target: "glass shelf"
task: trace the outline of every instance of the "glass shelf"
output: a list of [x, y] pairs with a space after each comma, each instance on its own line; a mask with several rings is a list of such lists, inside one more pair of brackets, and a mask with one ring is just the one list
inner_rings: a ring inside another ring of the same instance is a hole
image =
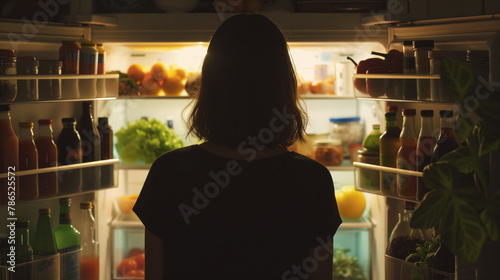
[[[21, 176], [28, 175], [45, 173], [50, 172], [54, 172], [68, 170], [73, 170], [77, 169], [94, 167], [119, 164], [119, 159], [110, 159], [108, 160], [102, 160], [90, 162], [59, 166], [55, 167], [42, 168], [29, 170], [19, 171], [14, 172], [16, 177]], [[9, 175], [9, 173], [0, 173], [0, 178], [7, 178]]]

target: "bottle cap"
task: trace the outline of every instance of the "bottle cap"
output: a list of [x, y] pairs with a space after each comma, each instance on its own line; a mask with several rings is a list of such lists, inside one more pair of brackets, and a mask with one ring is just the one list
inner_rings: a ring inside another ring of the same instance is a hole
[[440, 113], [440, 117], [453, 117], [453, 111], [451, 110], [440, 110], [439, 115]]
[[92, 202], [81, 202], [80, 205], [80, 209], [92, 209]]
[[415, 209], [416, 205], [416, 203], [408, 201], [404, 201], [405, 209], [409, 209], [411, 210]]
[[380, 129], [380, 124], [373, 124], [372, 127], [372, 129], [377, 130], [375, 129]]
[[26, 229], [29, 228], [29, 224], [30, 224], [29, 220], [19, 220], [15, 222], [15, 227], [18, 228]]
[[433, 110], [422, 110], [420, 113], [421, 116], [424, 117], [433, 117], [434, 115], [434, 114]]
[[40, 119], [39, 121], [38, 119], [38, 124], [41, 125], [50, 125], [52, 124], [52, 120], [50, 119]]
[[60, 198], [59, 200], [59, 204], [62, 205], [70, 205], [71, 203], [71, 198], [66, 197], [64, 198]]
[[76, 118], [72, 117], [68, 117], [70, 118], [62, 118], [62, 123], [76, 123]]
[[33, 122], [19, 122], [19, 128], [31, 128], [35, 125], [34, 124]]
[[404, 41], [403, 44], [403, 46], [413, 46], [413, 42], [411, 41]]
[[434, 41], [432, 40], [416, 40], [418, 41], [413, 41], [413, 47], [416, 48], [420, 48], [424, 47], [433, 48], [434, 46]]
[[385, 116], [386, 120], [388, 118], [394, 118], [395, 120], [396, 116], [396, 113], [394, 112], [387, 112], [386, 114], [385, 112]]
[[14, 58], [16, 57], [15, 50], [13, 49], [0, 49], [0, 56], [3, 57], [10, 57]]
[[99, 116], [98, 121], [99, 126], [107, 126], [109, 121], [108, 118], [109, 117], [100, 117]]
[[358, 122], [360, 121], [360, 117], [350, 117], [346, 118], [330, 118], [330, 122], [340, 123], [349, 122]]
[[51, 209], [49, 208], [40, 208], [39, 210], [39, 214], [42, 215], [52, 214], [51, 213]]
[[416, 110], [414, 109], [403, 109], [402, 111], [402, 115], [405, 116], [415, 116], [416, 114]]
[[398, 106], [387, 106], [387, 112], [397, 112], [398, 110]]
[[10, 111], [10, 105], [8, 104], [1, 104], [0, 107], [0, 112], [3, 112]]

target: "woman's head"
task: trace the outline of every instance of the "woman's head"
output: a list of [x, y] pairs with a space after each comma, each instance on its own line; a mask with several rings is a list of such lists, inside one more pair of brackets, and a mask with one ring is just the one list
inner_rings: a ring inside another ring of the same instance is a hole
[[200, 138], [233, 147], [237, 147], [249, 137], [261, 137], [261, 143], [270, 146], [289, 145], [298, 139], [303, 140], [306, 119], [305, 114], [298, 104], [296, 88], [297, 84], [294, 68], [289, 56], [287, 43], [279, 28], [263, 15], [254, 15], [240, 14], [227, 19], [217, 30], [212, 38], [203, 64], [201, 86], [189, 122], [189, 131]]

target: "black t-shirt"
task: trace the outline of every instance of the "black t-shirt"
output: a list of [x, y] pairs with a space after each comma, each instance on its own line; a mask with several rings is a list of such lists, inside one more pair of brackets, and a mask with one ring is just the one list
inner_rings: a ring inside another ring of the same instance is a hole
[[322, 245], [328, 238], [332, 238], [341, 222], [335, 199], [331, 174], [324, 166], [313, 160], [294, 152], [289, 152], [266, 158], [250, 160], [237, 160], [220, 157], [194, 145], [166, 153], [159, 157], [152, 166], [136, 204], [133, 209], [148, 230], [164, 241], [164, 279], [186, 279], [282, 279], [284, 274], [294, 276], [293, 266], [314, 265], [307, 258], [309, 249]]

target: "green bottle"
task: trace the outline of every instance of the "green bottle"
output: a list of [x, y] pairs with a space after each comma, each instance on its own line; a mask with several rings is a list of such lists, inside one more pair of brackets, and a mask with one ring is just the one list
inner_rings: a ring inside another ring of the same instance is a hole
[[379, 139], [382, 134], [380, 130], [380, 125], [375, 123], [372, 127], [373, 130], [365, 137], [362, 143], [362, 147], [368, 151], [369, 152], [375, 152], [379, 153]]
[[58, 250], [61, 255], [61, 279], [66, 280], [80, 280], [80, 232], [71, 225], [71, 213], [70, 208], [71, 202], [71, 198], [62, 198], [59, 200], [60, 206], [59, 225], [55, 231], [55, 236]]
[[33, 274], [35, 279], [51, 279], [58, 280], [60, 272], [59, 260], [56, 242], [51, 217], [51, 208], [43, 208], [39, 210], [39, 215], [33, 246], [32, 245], [33, 251], [36, 261], [33, 268], [34, 270]]
[[24, 221], [16, 221], [15, 224], [16, 229], [15, 232], [15, 247], [16, 263], [15, 272], [9, 272], [9, 279], [16, 279], [29, 280], [33, 279], [32, 262], [34, 257], [32, 248], [29, 243], [29, 221], [28, 220]]

